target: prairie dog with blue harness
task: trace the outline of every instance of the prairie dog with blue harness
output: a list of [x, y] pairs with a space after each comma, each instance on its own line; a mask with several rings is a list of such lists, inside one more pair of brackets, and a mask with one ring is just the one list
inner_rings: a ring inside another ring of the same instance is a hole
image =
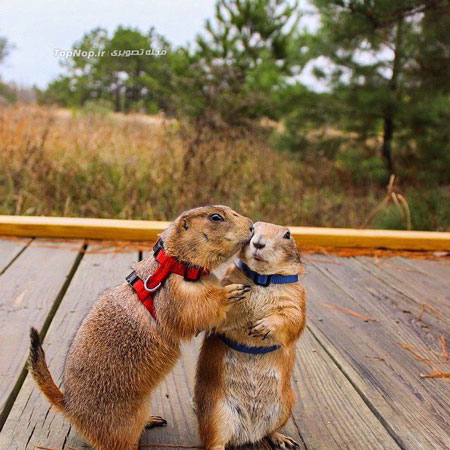
[[295, 357], [295, 344], [305, 326], [305, 291], [298, 278], [302, 270], [299, 251], [287, 228], [259, 221], [255, 225], [255, 233], [249, 244], [243, 247], [238, 262], [227, 269], [221, 284], [237, 283], [248, 284], [252, 287], [246, 300], [233, 305], [224, 321], [216, 328], [215, 333], [205, 337], [198, 360], [194, 401], [198, 420], [200, 436], [207, 450], [224, 450], [227, 445], [237, 446], [264, 440], [274, 449], [300, 448], [294, 440], [278, 431], [290, 417], [294, 401], [294, 394], [290, 381]]

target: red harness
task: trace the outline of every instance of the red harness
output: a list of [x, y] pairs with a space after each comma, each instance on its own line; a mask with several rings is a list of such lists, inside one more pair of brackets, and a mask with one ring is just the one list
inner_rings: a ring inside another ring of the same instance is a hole
[[200, 267], [192, 266], [187, 263], [180, 262], [174, 257], [167, 254], [164, 250], [163, 242], [160, 238], [153, 248], [155, 260], [160, 264], [156, 270], [143, 281], [134, 271], [126, 277], [126, 280], [136, 293], [139, 299], [156, 320], [156, 316], [154, 304], [154, 293], [158, 291], [171, 273], [174, 273], [183, 276], [186, 281], [198, 281], [200, 277], [209, 274], [209, 270]]

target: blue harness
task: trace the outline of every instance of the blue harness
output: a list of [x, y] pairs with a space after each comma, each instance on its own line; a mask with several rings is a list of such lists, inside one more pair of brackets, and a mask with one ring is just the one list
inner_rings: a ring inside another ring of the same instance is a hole
[[[256, 284], [265, 287], [269, 286], [271, 284], [277, 284], [294, 283], [298, 281], [299, 279], [298, 275], [288, 275], [272, 274], [268, 275], [260, 274], [252, 270], [238, 258], [237, 265], [244, 273], [248, 277]], [[264, 346], [250, 346], [235, 341], [229, 338], [225, 335], [218, 332], [217, 336], [229, 347], [237, 351], [250, 354], [267, 354], [280, 348], [280, 345]]]
[[250, 269], [245, 263], [238, 259], [237, 266], [243, 271], [245, 275], [249, 278], [257, 285], [265, 287], [269, 286], [271, 284], [280, 284], [293, 283], [298, 282], [299, 278], [298, 275], [290, 275], [272, 274], [264, 275], [266, 274], [261, 274]]
[[254, 354], [265, 354], [271, 352], [281, 347], [279, 345], [265, 346], [249, 346], [245, 344], [239, 343], [229, 338], [223, 334], [216, 334], [223, 342], [231, 348], [235, 350], [243, 353]]

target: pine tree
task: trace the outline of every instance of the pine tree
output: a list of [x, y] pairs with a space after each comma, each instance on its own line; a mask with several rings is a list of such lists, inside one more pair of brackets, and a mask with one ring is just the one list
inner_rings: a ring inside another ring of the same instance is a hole
[[[6, 83], [2, 82], [1, 75], [0, 73], [0, 105], [4, 102], [11, 103], [15, 102], [17, 99], [17, 90], [15, 85], [10, 83]], [[6, 58], [14, 47], [14, 45], [10, 43], [6, 37], [0, 35], [0, 66]]]
[[2, 63], [4, 59], [8, 56], [13, 47], [13, 45], [9, 42], [7, 38], [3, 36], [0, 36], [0, 63]]
[[299, 12], [297, 3], [278, 0], [217, 0], [214, 21], [208, 20], [205, 26], [206, 33], [197, 37], [196, 44], [196, 51], [191, 55], [190, 70], [185, 76], [189, 90], [195, 97], [191, 113], [212, 125], [238, 125], [244, 121], [253, 119], [263, 116], [276, 117], [277, 113], [276, 94], [285, 83], [287, 78], [299, 72], [300, 55], [295, 41]]
[[[424, 144], [433, 132], [433, 126], [440, 125], [445, 127], [449, 112], [448, 103], [442, 102], [442, 95], [448, 94], [450, 54], [449, 49], [450, 10], [448, 1], [436, 0], [331, 0], [312, 0], [321, 17], [321, 27], [311, 39], [311, 57], [327, 57], [328, 67], [324, 70], [317, 67], [316, 74], [327, 80], [338, 105], [339, 117], [334, 117], [335, 122], [344, 130], [357, 133], [364, 138], [377, 138], [381, 135], [381, 155], [389, 173], [396, 171], [396, 154], [406, 157], [414, 153], [413, 148], [423, 136]], [[448, 145], [448, 123], [442, 143]], [[417, 126], [417, 121], [423, 121], [422, 131]], [[420, 148], [423, 155], [427, 148]], [[428, 113], [424, 110], [428, 107], [432, 110]]]

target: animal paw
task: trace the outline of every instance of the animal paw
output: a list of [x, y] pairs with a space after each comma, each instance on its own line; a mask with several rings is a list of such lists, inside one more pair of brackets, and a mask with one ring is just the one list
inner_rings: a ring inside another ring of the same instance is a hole
[[145, 426], [145, 429], [150, 429], [156, 427], [160, 427], [165, 426], [167, 425], [167, 421], [163, 418], [159, 416], [155, 415], [150, 415], [147, 422]]
[[243, 300], [247, 298], [247, 295], [250, 290], [250, 286], [249, 285], [241, 284], [230, 284], [224, 287], [226, 299], [230, 302], [234, 302]]
[[256, 323], [249, 327], [248, 335], [252, 336], [256, 338], [260, 337], [264, 340], [273, 334], [275, 330], [275, 325], [272, 320], [270, 316], [259, 320]]
[[294, 449], [296, 450], [301, 448], [299, 444], [295, 440], [290, 437], [278, 432], [274, 432], [266, 438], [272, 450], [276, 450], [281, 449], [285, 450], [288, 449]]

